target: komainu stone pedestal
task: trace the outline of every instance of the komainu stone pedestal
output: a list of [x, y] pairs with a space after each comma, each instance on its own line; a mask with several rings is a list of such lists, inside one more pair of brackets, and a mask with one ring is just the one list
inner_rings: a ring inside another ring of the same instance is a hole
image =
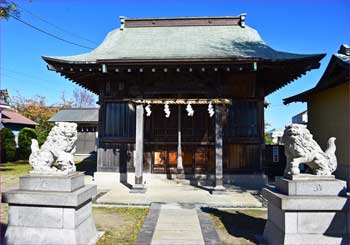
[[268, 220], [266, 224], [263, 236], [265, 242], [271, 244], [348, 244], [350, 241], [350, 215], [349, 198], [346, 193], [346, 185], [345, 181], [335, 179], [334, 176], [321, 177], [313, 175], [303, 175], [292, 179], [281, 178], [276, 180], [276, 190], [263, 189], [263, 195], [268, 201]]
[[96, 242], [97, 234], [92, 215], [92, 198], [97, 194], [96, 186], [92, 185], [84, 185], [84, 174], [75, 172], [68, 175], [54, 175], [32, 174], [20, 178], [20, 188], [3, 194], [3, 201], [9, 204], [8, 226], [3, 241], [6, 244], [93, 244]]

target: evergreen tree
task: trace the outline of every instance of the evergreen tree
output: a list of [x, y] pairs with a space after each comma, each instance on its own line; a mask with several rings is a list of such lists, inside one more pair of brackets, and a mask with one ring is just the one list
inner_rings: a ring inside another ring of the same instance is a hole
[[16, 147], [15, 136], [11, 130], [7, 128], [3, 128], [1, 131], [1, 141], [2, 145], [1, 146], [2, 150], [1, 155], [2, 153], [2, 161], [5, 162], [13, 161], [15, 160], [16, 152]]

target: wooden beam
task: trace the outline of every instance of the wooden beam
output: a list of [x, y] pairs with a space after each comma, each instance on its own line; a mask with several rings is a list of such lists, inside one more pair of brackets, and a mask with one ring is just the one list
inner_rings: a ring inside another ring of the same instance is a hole
[[125, 101], [131, 101], [138, 104], [181, 104], [189, 104], [187, 103], [194, 104], [199, 104], [203, 105], [208, 104], [211, 102], [213, 104], [232, 104], [232, 100], [230, 99], [177, 99], [166, 98], [162, 99], [125, 99]]

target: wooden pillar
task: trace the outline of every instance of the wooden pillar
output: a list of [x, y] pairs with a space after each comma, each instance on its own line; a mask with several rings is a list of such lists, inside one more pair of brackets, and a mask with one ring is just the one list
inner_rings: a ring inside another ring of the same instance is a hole
[[223, 185], [223, 142], [222, 121], [222, 114], [223, 106], [219, 104], [215, 106], [215, 154], [216, 152], [215, 159], [216, 164], [215, 179], [215, 187], [213, 193], [214, 194], [218, 194], [221, 192], [225, 191], [225, 187]]
[[181, 105], [178, 105], [178, 140], [177, 157], [177, 178], [184, 178], [184, 174], [183, 163], [182, 155], [181, 138]]
[[135, 184], [132, 189], [131, 192], [144, 192], [143, 177], [143, 150], [144, 128], [144, 109], [142, 104], [138, 104], [137, 106], [136, 104], [136, 140], [135, 149], [136, 153], [135, 160]]

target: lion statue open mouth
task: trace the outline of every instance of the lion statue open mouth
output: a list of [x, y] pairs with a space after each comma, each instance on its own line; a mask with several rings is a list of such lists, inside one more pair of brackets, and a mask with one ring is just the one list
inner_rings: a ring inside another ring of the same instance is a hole
[[74, 172], [76, 169], [74, 162], [73, 155], [76, 151], [77, 129], [77, 123], [57, 122], [50, 132], [44, 144], [40, 149], [37, 140], [32, 139], [32, 143], [31, 148], [32, 152], [29, 159], [29, 162], [33, 169], [32, 173], [33, 172], [38, 173], [67, 173]]
[[302, 163], [308, 166], [312, 170], [314, 174], [319, 175], [330, 175], [336, 170], [337, 166], [337, 161], [335, 153], [336, 149], [335, 143], [336, 137], [331, 137], [328, 141], [328, 145], [327, 149], [323, 152], [321, 148], [313, 138], [313, 136], [310, 132], [306, 127], [306, 125], [298, 124], [291, 124], [285, 128], [284, 134], [282, 138], [285, 148], [285, 154], [287, 159], [287, 163], [286, 168], [284, 174], [285, 176], [296, 175], [300, 174], [299, 165]]

